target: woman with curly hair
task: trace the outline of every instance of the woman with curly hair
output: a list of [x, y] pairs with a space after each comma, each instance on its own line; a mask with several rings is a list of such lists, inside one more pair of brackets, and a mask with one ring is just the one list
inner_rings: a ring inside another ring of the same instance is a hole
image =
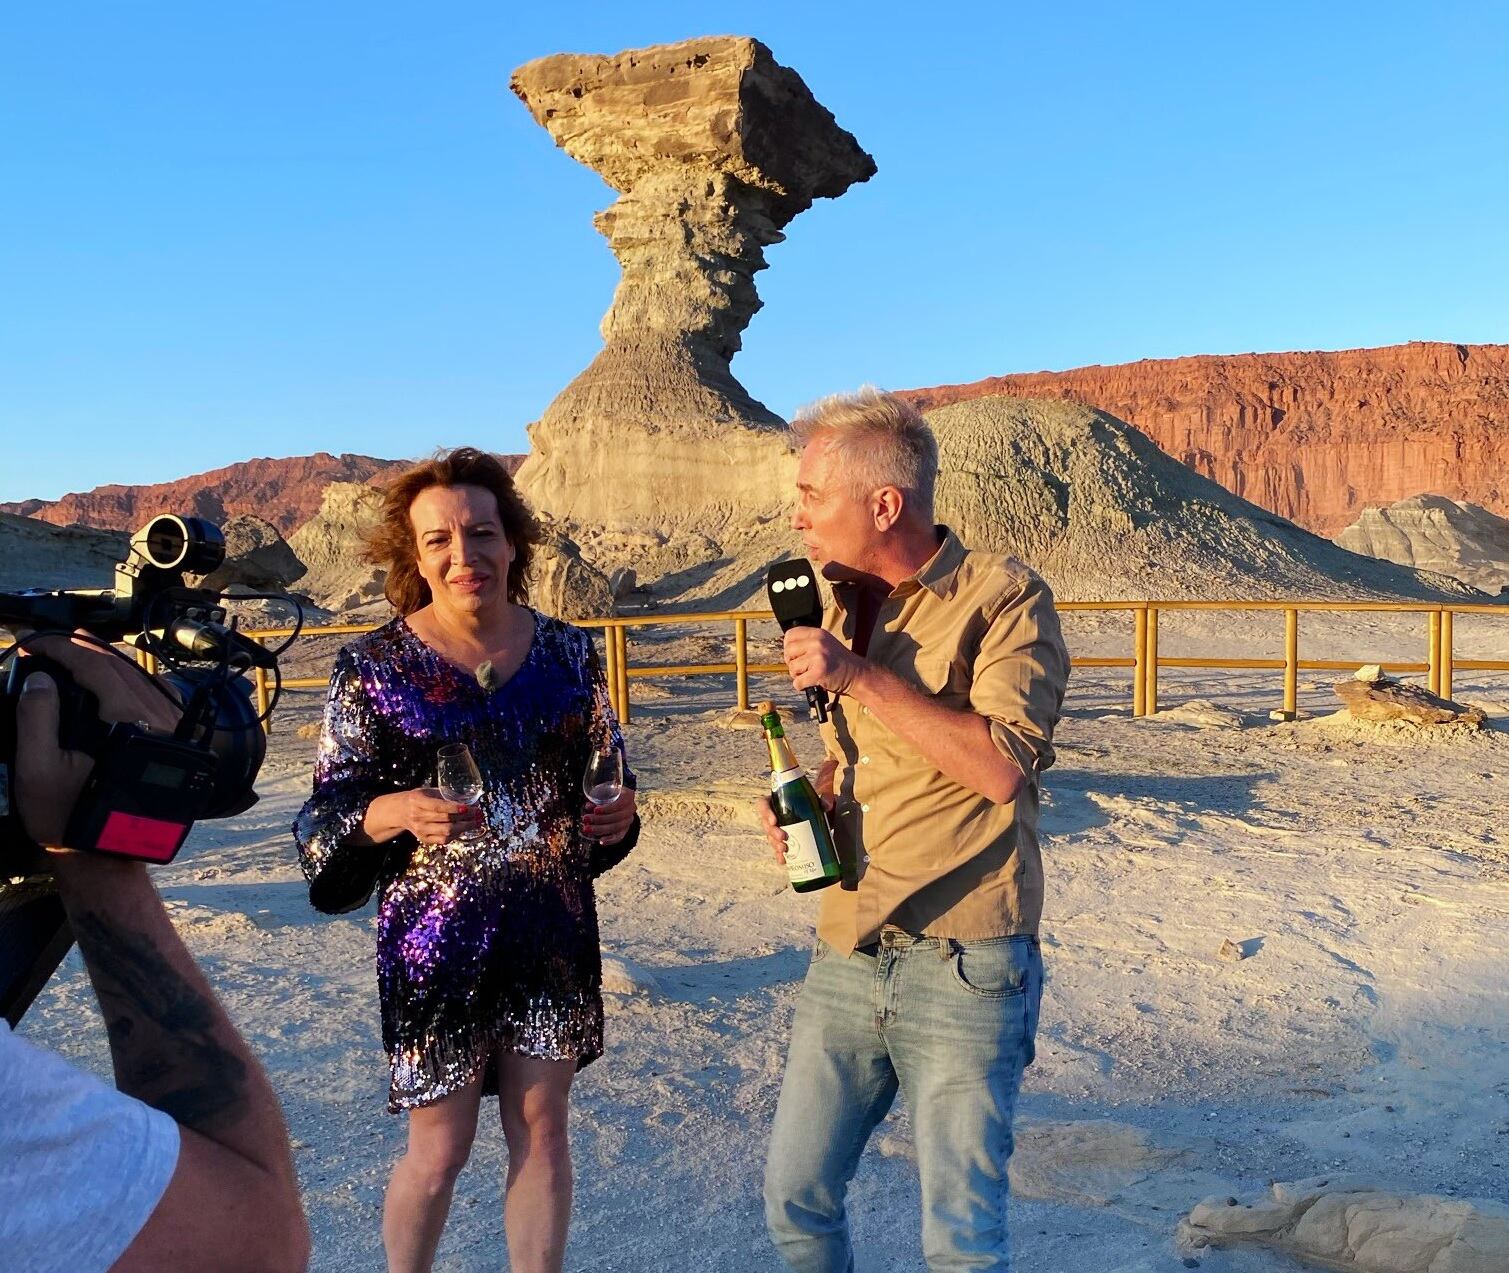
[[[388, 485], [368, 555], [388, 570], [386, 592], [399, 617], [346, 646], [336, 659], [309, 800], [294, 828], [313, 904], [328, 913], [354, 909], [378, 888], [377, 958], [384, 1044], [391, 1066], [389, 1109], [408, 1112], [408, 1149], [394, 1168], [385, 1199], [383, 1234], [390, 1271], [430, 1269], [448, 1211], [455, 1179], [469, 1156], [483, 1096], [496, 1095], [508, 1149], [504, 1218], [511, 1267], [521, 1273], [558, 1273], [562, 1265], [572, 1192], [566, 1109], [573, 1074], [603, 1052], [601, 970], [593, 878], [625, 857], [639, 834], [632, 772], [616, 801], [588, 808], [580, 780], [592, 752], [623, 747], [591, 636], [527, 607], [525, 579], [540, 532], [500, 460], [463, 447], [407, 471]], [[445, 799], [435, 784], [437, 751], [465, 742], [481, 770], [484, 794], [474, 806]]]

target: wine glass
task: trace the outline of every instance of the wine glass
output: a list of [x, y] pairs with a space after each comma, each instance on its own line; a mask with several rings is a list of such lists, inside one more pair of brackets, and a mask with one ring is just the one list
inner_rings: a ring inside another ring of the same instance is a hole
[[622, 752], [616, 747], [595, 748], [589, 755], [582, 779], [582, 788], [589, 803], [595, 807], [612, 803], [622, 794], [624, 781]]
[[[442, 798], [473, 807], [480, 804], [483, 791], [483, 780], [479, 769], [467, 745], [463, 743], [451, 743], [441, 747], [437, 755], [436, 782]], [[480, 825], [471, 830], [461, 832], [454, 838], [464, 841], [474, 841], [484, 835], [484, 828]]]

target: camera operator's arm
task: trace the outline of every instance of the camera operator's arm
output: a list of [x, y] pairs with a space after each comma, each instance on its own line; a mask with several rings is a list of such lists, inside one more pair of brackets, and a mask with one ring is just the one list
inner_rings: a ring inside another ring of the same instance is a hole
[[[281, 1112], [269, 1082], [180, 940], [142, 864], [62, 851], [48, 859], [104, 1016], [118, 1089], [171, 1116], [181, 1131], [178, 1166], [151, 1216], [114, 1267], [123, 1270], [202, 1267], [261, 1269], [302, 1268], [308, 1259], [308, 1237]], [[18, 707], [17, 797], [29, 834], [41, 844], [56, 847], [92, 764], [86, 756], [58, 749], [59, 694], [49, 677], [29, 676]], [[159, 728], [173, 725], [174, 710], [129, 668], [107, 654], [62, 642], [63, 649], [47, 649], [99, 697], [103, 719], [139, 719]]]

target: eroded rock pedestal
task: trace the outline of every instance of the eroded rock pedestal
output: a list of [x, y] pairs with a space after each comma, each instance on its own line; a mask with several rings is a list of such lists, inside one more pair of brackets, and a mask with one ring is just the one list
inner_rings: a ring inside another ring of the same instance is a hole
[[786, 225], [818, 197], [836, 197], [875, 172], [874, 161], [816, 100], [796, 72], [777, 64], [766, 46], [750, 38], [716, 36], [606, 56], [556, 55], [531, 62], [514, 73], [511, 88], [564, 151], [602, 176], [621, 198], [594, 219], [622, 266], [622, 278], [601, 328], [606, 347], [530, 427], [532, 450], [518, 477], [534, 507], [566, 523], [668, 535], [694, 530], [718, 538], [781, 508], [789, 498], [792, 466], [779, 418], [748, 394], [729, 371], [744, 328], [760, 305], [753, 278]]

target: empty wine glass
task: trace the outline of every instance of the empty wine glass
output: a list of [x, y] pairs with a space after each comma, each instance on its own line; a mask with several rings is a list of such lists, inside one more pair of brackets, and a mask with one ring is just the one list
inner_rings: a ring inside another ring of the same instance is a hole
[[594, 749], [589, 755], [581, 786], [587, 799], [593, 806], [601, 806], [613, 802], [622, 794], [624, 781], [622, 752], [616, 747]]
[[[483, 780], [479, 769], [467, 745], [461, 742], [443, 745], [437, 754], [436, 783], [442, 798], [473, 807], [479, 806], [483, 792]], [[471, 830], [461, 832], [454, 838], [464, 841], [474, 841], [484, 835], [484, 828], [480, 825]]]

